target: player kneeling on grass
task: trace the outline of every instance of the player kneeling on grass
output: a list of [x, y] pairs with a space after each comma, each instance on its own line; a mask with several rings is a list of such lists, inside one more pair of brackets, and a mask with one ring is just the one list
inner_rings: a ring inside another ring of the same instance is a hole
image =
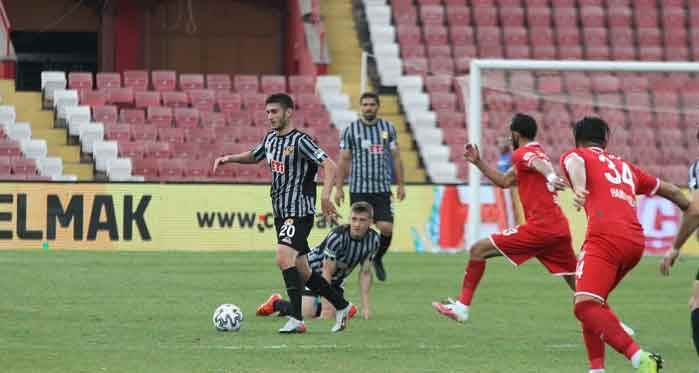
[[[350, 224], [341, 225], [332, 230], [324, 240], [308, 254], [309, 262], [312, 271], [321, 274], [339, 294], [344, 294], [344, 282], [358, 264], [362, 267], [359, 276], [360, 296], [363, 318], [368, 319], [370, 315], [369, 293], [372, 282], [371, 264], [380, 244], [379, 234], [369, 227], [373, 221], [373, 208], [366, 202], [356, 202], [351, 207]], [[335, 318], [335, 308], [317, 293], [306, 288], [304, 293], [302, 307], [304, 317]], [[291, 302], [282, 299], [280, 294], [275, 293], [264, 303], [257, 308], [257, 316], [268, 316], [278, 312], [281, 317], [289, 314], [291, 309]], [[350, 319], [358, 312], [353, 305], [349, 314]]]

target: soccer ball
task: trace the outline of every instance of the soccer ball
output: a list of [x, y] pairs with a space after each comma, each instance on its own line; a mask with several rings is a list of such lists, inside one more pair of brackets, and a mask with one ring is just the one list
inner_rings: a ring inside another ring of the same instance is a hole
[[215, 327], [218, 331], [237, 331], [240, 329], [243, 319], [243, 314], [239, 307], [233, 304], [223, 304], [215, 309], [212, 320]]

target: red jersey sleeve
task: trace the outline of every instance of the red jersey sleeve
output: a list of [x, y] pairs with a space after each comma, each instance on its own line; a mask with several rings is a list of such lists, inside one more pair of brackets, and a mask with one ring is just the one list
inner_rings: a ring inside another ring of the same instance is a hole
[[656, 177], [650, 175], [640, 168], [632, 164], [629, 164], [637, 180], [636, 195], [646, 195], [650, 196], [656, 193], [660, 185], [660, 180]]
[[534, 149], [520, 148], [514, 152], [512, 156], [512, 162], [513, 166], [517, 169], [524, 169], [531, 168], [532, 162], [536, 159], [540, 159], [545, 160], [547, 159], [545, 155]]
[[566, 179], [570, 180], [570, 179], [566, 165], [566, 161], [571, 157], [578, 157], [584, 159], [580, 153], [576, 150], [578, 149], [570, 149], [562, 154], [559, 159], [559, 165], [564, 174]]

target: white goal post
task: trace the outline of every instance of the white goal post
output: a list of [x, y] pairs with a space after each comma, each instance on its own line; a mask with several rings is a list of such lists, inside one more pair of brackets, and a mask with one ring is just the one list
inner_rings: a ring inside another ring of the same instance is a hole
[[[484, 70], [522, 70], [577, 71], [630, 72], [699, 72], [699, 63], [683, 62], [652, 62], [616, 61], [530, 60], [478, 59], [474, 59], [470, 62], [467, 122], [469, 142], [481, 145], [482, 88], [482, 74]], [[467, 248], [479, 239], [481, 214], [480, 193], [481, 176], [479, 170], [473, 165], [469, 165], [469, 202], [467, 240]]]

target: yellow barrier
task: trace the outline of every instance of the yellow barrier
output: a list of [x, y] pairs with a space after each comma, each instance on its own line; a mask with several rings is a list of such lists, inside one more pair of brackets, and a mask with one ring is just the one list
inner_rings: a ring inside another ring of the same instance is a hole
[[[248, 185], [146, 184], [142, 185], [106, 184], [3, 183], [0, 195], [0, 249], [27, 249], [48, 248], [52, 249], [131, 250], [271, 250], [276, 246], [275, 233], [268, 186]], [[433, 186], [410, 186], [407, 191], [408, 199], [404, 202], [395, 204], [396, 217], [393, 247], [413, 251], [411, 228], [424, 226], [433, 204]], [[317, 219], [308, 242], [312, 245], [319, 243], [331, 229], [322, 219]], [[347, 218], [349, 202], [339, 208], [342, 217]]]

